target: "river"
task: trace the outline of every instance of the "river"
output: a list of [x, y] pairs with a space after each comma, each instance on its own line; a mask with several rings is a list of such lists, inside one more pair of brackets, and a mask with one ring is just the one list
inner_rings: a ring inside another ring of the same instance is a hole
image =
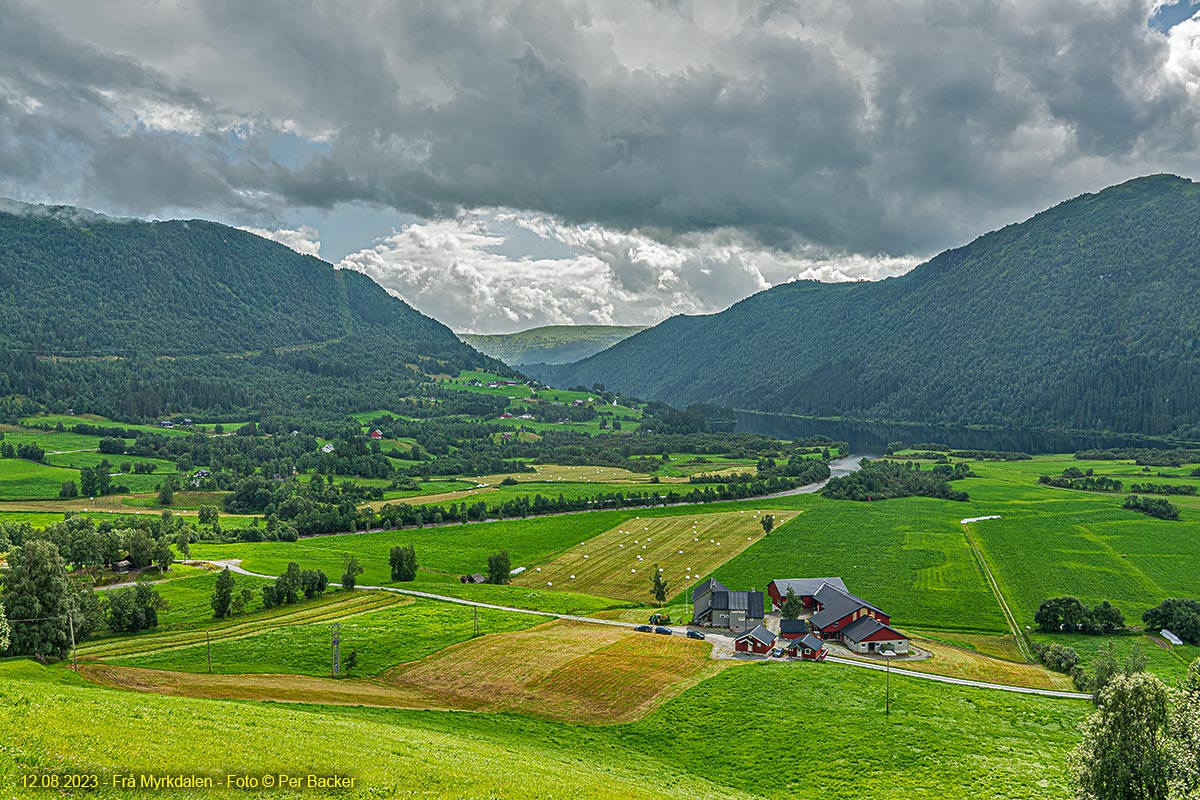
[[937, 443], [961, 450], [966, 449], [1020, 452], [1032, 454], [1069, 453], [1095, 448], [1150, 447], [1159, 448], [1175, 446], [1166, 442], [1116, 435], [1086, 434], [1050, 431], [960, 428], [945, 426], [872, 423], [814, 419], [787, 415], [744, 411], [738, 411], [734, 431], [762, 434], [784, 439], [794, 439], [822, 435], [834, 440], [848, 442], [850, 453], [878, 457], [884, 453], [889, 443], [898, 441], [906, 444]]

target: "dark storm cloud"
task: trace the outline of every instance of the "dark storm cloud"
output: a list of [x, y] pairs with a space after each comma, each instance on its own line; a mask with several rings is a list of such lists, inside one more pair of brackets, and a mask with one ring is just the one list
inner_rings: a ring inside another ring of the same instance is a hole
[[[118, 212], [161, 213], [168, 209], [238, 209], [250, 220], [293, 205], [323, 208], [361, 200], [432, 218], [478, 208], [510, 208], [648, 234], [668, 243], [690, 233], [729, 230], [774, 248], [822, 247], [845, 253], [928, 254], [1070, 195], [1152, 170], [1192, 171], [1197, 163], [1195, 79], [1188, 64], [1173, 64], [1167, 36], [1148, 27], [1151, 0], [1066, 0], [1062, 2], [782, 2], [525, 0], [521, 2], [310, 3], [243, 2], [92, 4], [62, 0], [26, 5], [0, 0], [0, 192], [20, 197], [96, 204]], [[305, 163], [284, 165], [271, 156], [270, 142], [283, 131], [320, 144]]]

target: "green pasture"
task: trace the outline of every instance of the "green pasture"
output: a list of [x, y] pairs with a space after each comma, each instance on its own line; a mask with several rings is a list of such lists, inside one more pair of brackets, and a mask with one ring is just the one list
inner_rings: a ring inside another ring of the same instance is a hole
[[[361, 613], [330, 617], [319, 622], [273, 627], [259, 633], [220, 641], [212, 646], [213, 671], [219, 673], [273, 673], [327, 675], [330, 669], [330, 624], [339, 623], [343, 656], [357, 650], [358, 663], [352, 674], [363, 676], [377, 674], [390, 667], [429, 655], [453, 644], [472, 638], [474, 627], [474, 609], [467, 606], [417, 599]], [[207, 647], [202, 639], [190, 646], [171, 647], [160, 652], [134, 657], [112, 659], [110, 663], [149, 668], [193, 672], [207, 672]], [[544, 622], [545, 617], [480, 608], [478, 614], [481, 635], [519, 630]]]
[[74, 481], [78, 483], [79, 475], [78, 471], [17, 459], [0, 459], [0, 500], [29, 500], [58, 498], [62, 485], [67, 481]]
[[997, 602], [971, 552], [958, 520], [974, 515], [969, 504], [923, 498], [905, 498], [869, 503], [825, 499], [815, 495], [802, 495], [787, 499], [807, 507], [807, 512], [779, 528], [712, 574], [730, 587], [764, 589], [773, 578], [842, 577], [849, 590], [887, 611], [899, 628], [993, 632], [1008, 631]]
[[[164, 459], [140, 457], [132, 455], [110, 454], [103, 454], [97, 451], [81, 452], [48, 453], [45, 460], [48, 464], [76, 469], [95, 467], [106, 461], [110, 464], [110, 473], [115, 476], [119, 474], [119, 465], [124, 462], [128, 462], [132, 465], [138, 463], [149, 463], [154, 465], [154, 473], [148, 473], [157, 475], [156, 480], [161, 480], [164, 474], [177, 475], [176, 464]], [[145, 477], [131, 473], [121, 477]]]
[[79, 451], [97, 451], [101, 437], [70, 432], [45, 431], [23, 427], [7, 425], [0, 425], [0, 433], [4, 433], [4, 441], [11, 444], [15, 447], [19, 444], [36, 444], [48, 453]]
[[1102, 644], [1110, 639], [1115, 643], [1117, 656], [1122, 662], [1134, 647], [1146, 656], [1146, 671], [1155, 673], [1173, 685], [1184, 676], [1190, 663], [1200, 657], [1200, 647], [1188, 646], [1165, 646], [1145, 634], [1131, 634], [1115, 636], [1097, 636], [1078, 634], [1043, 634], [1034, 630], [1031, 635], [1032, 640], [1048, 644], [1059, 644], [1073, 648], [1079, 655], [1081, 664], [1089, 671], [1093, 670]]

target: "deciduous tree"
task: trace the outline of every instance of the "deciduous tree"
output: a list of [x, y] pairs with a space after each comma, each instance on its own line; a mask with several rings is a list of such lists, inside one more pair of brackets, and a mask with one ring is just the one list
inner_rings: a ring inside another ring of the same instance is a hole
[[510, 579], [510, 560], [507, 550], [503, 550], [488, 557], [488, 577], [487, 582], [491, 584], [507, 584]]
[[665, 603], [668, 593], [668, 584], [658, 564], [655, 564], [653, 570], [651, 590], [652, 595], [660, 605]]
[[31, 655], [40, 660], [62, 657], [69, 645], [68, 622], [71, 589], [67, 574], [66, 564], [55, 545], [49, 541], [34, 539], [10, 551], [8, 558], [9, 569], [4, 575], [4, 592], [0, 597], [10, 620], [21, 620], [11, 631], [10, 655]]
[[218, 577], [210, 603], [214, 611], [214, 617], [221, 618], [228, 616], [230, 612], [235, 584], [235, 578], [228, 567], [221, 571]]

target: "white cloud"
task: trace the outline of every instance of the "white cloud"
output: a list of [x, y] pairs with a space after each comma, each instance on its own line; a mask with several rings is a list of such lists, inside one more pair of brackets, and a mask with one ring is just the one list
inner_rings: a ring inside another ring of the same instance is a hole
[[[779, 252], [741, 242], [732, 231], [689, 235], [667, 244], [637, 232], [621, 232], [594, 226], [571, 226], [545, 216], [494, 210], [460, 215], [454, 219], [413, 224], [342, 260], [338, 267], [359, 270], [422, 311], [461, 331], [486, 333], [512, 331], [545, 324], [655, 324], [672, 315], [713, 313], [770, 285], [799, 278], [826, 280], [875, 279], [906, 272], [918, 259], [809, 252], [801, 254]], [[572, 255], [553, 258], [513, 258], [496, 252], [508, 241], [503, 228], [514, 225], [534, 232], [561, 250], [565, 244]]]
[[320, 253], [320, 242], [319, 233], [315, 228], [307, 226], [301, 226], [296, 229], [281, 229], [271, 230], [249, 227], [242, 227], [241, 229], [267, 239], [273, 240], [290, 248], [301, 254], [319, 257]]

